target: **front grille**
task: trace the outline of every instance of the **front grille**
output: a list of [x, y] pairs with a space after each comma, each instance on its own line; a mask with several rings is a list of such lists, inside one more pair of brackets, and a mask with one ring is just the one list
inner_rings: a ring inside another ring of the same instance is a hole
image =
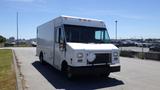
[[96, 59], [94, 61], [89, 63], [90, 64], [94, 64], [107, 63], [111, 62], [111, 54], [107, 53], [96, 53], [95, 56], [96, 54]]

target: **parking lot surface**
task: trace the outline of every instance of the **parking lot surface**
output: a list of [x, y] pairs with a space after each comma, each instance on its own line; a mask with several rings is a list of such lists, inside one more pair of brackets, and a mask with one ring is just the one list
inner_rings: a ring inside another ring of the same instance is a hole
[[160, 62], [156, 61], [149, 60], [145, 60], [129, 58], [120, 57], [121, 65], [121, 72], [116, 73], [112, 73], [108, 79], [100, 78], [89, 76], [77, 77], [75, 80], [71, 81], [66, 78], [63, 74], [55, 69], [51, 66], [47, 64], [42, 65], [39, 61], [38, 57], [36, 55], [36, 48], [30, 48], [26, 47], [28, 48], [11, 48], [14, 50], [20, 66], [20, 70], [22, 74], [24, 77], [24, 85], [26, 90], [52, 90], [56, 89], [69, 90], [90, 90], [95, 89], [114, 90], [160, 90]]

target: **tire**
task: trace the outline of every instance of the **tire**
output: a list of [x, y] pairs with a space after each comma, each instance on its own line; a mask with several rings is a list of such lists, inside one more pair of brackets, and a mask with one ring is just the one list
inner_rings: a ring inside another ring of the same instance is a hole
[[41, 63], [44, 64], [43, 55], [41, 52], [39, 58]]
[[71, 80], [73, 78], [73, 74], [71, 72], [70, 68], [67, 63], [68, 62], [63, 62], [62, 65], [62, 69], [61, 70], [67, 78], [67, 79]]
[[67, 70], [66, 75], [69, 80], [72, 80], [74, 76], [71, 71], [69, 66], [67, 66]]
[[104, 72], [106, 73], [100, 74], [101, 79], [102, 78], [109, 78], [110, 72]]
[[104, 78], [108, 78], [110, 74], [110, 66], [107, 66], [107, 71], [101, 74], [100, 76]]
[[107, 74], [105, 74], [107, 78], [108, 78], [110, 74], [109, 70], [108, 72], [105, 73]]

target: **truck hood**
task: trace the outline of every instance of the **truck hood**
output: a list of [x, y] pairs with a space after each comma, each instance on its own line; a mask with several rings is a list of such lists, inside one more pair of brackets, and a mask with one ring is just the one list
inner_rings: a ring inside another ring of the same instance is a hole
[[88, 43], [90, 44], [86, 43], [87, 44], [83, 43], [67, 43], [71, 48], [81, 50], [81, 49], [86, 50], [109, 50], [118, 49], [115, 45], [111, 44], [102, 44]]

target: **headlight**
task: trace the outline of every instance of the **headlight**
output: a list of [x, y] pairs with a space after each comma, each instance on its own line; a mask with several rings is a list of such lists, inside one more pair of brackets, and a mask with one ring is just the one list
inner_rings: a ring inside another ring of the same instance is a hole
[[77, 58], [83, 58], [83, 53], [78, 53], [77, 56]]
[[94, 53], [90, 53], [87, 57], [87, 58], [89, 62], [93, 62], [96, 58], [96, 55]]
[[113, 55], [114, 61], [118, 61], [119, 52], [118, 54], [118, 52], [114, 52]]
[[114, 57], [118, 57], [118, 52], [114, 52], [113, 55]]

